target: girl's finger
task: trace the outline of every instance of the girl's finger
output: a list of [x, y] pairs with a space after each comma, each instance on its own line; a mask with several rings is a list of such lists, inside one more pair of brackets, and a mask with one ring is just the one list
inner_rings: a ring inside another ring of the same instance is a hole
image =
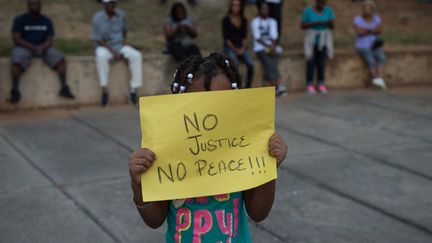
[[277, 153], [278, 155], [277, 150], [273, 149], [274, 150], [270, 150], [269, 152], [272, 157], [276, 157]]
[[269, 150], [278, 149], [283, 149], [284, 145], [283, 144], [275, 143], [276, 142], [272, 143], [269, 145]]
[[154, 152], [147, 148], [146, 148], [143, 150], [147, 152], [147, 154], [149, 154], [153, 159], [153, 161], [156, 157], [156, 156]]
[[141, 165], [137, 165], [133, 167], [131, 173], [134, 176], [138, 176], [143, 173], [144, 173], [149, 169], [146, 167]]
[[154, 160], [155, 158], [155, 153], [150, 150], [146, 148], [142, 148], [144, 149], [141, 149], [137, 151], [136, 152], [134, 157], [139, 158], [149, 158], [149, 160]]
[[145, 168], [150, 168], [152, 165], [153, 164], [149, 161], [145, 159], [137, 159], [134, 164], [137, 165], [141, 165], [147, 167]]

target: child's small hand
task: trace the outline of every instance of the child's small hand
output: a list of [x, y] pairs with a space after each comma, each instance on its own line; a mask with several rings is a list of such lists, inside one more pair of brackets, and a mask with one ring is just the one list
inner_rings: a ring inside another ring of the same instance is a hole
[[146, 172], [152, 165], [155, 159], [156, 159], [156, 155], [150, 150], [146, 148], [144, 148], [139, 150], [132, 153], [129, 159], [129, 171], [132, 181], [133, 185], [141, 185], [141, 174]]
[[281, 136], [276, 133], [274, 133], [271, 137], [269, 141], [269, 151], [270, 155], [276, 158], [277, 162], [277, 166], [279, 166], [285, 158], [287, 154], [288, 150], [288, 146], [287, 145], [284, 141]]

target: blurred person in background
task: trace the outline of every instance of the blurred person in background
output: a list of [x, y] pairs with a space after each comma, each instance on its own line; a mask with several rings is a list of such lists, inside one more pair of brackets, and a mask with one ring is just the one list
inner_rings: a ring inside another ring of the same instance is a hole
[[277, 62], [277, 55], [279, 54], [277, 46], [278, 34], [277, 22], [273, 18], [269, 17], [269, 7], [267, 3], [263, 2], [258, 3], [258, 9], [259, 15], [252, 20], [251, 27], [254, 46], [253, 49], [261, 63], [263, 67], [264, 73], [264, 77], [270, 84], [275, 86], [276, 92], [276, 97], [286, 93], [286, 88], [282, 85], [282, 81], [278, 67]]
[[[193, 6], [197, 5], [197, 0], [188, 0], [189, 5]], [[161, 5], [162, 4], [166, 4], [167, 2], [167, 0], [160, 0]]]
[[265, 0], [265, 1], [269, 6], [269, 16], [273, 18], [277, 21], [278, 27], [278, 31], [279, 35], [278, 39], [278, 43], [279, 45], [282, 34], [282, 14], [283, 0]]
[[328, 92], [325, 82], [325, 64], [327, 57], [332, 58], [334, 53], [332, 32], [331, 31], [334, 27], [335, 15], [332, 8], [326, 5], [327, 0], [316, 0], [314, 5], [306, 7], [301, 20], [301, 28], [305, 30], [304, 47], [305, 56], [307, 61], [306, 66], [306, 91], [311, 95], [316, 95], [316, 88], [314, 85], [314, 73], [316, 68], [317, 74], [317, 89], [323, 94], [327, 94]]
[[239, 61], [243, 62], [247, 67], [247, 76], [245, 88], [250, 88], [252, 85], [254, 70], [254, 62], [252, 57], [248, 50], [247, 45], [247, 30], [248, 22], [246, 18], [244, 17], [243, 6], [240, 0], [232, 0], [230, 2], [228, 14], [223, 18], [222, 23], [222, 28], [224, 43], [224, 51], [228, 58], [236, 64], [234, 65], [239, 65]]
[[383, 28], [381, 18], [375, 11], [376, 7], [373, 1], [368, 0], [363, 3], [362, 14], [354, 18], [353, 24], [356, 34], [355, 46], [359, 54], [368, 67], [371, 75], [373, 84], [385, 90], [387, 87], [383, 78], [383, 69], [386, 58], [382, 48], [384, 42], [378, 37]]
[[41, 0], [27, 0], [28, 12], [20, 15], [14, 19], [12, 29], [12, 36], [15, 46], [12, 51], [11, 66], [12, 88], [10, 94], [10, 102], [14, 104], [18, 103], [21, 98], [21, 94], [19, 90], [19, 84], [22, 73], [30, 66], [31, 60], [34, 57], [42, 58], [44, 62], [58, 73], [61, 85], [59, 92], [59, 96], [70, 99], [74, 99], [74, 96], [71, 92], [66, 82], [66, 64], [64, 55], [56, 49], [52, 47], [54, 34], [54, 27], [52, 21], [46, 16], [41, 14], [42, 5]]
[[96, 65], [99, 79], [102, 89], [101, 106], [105, 106], [109, 103], [108, 84], [108, 78], [110, 66], [109, 60], [113, 59], [118, 60], [126, 59], [128, 62], [131, 75], [129, 98], [132, 104], [137, 104], [137, 90], [142, 84], [142, 55], [139, 51], [127, 44], [126, 40], [128, 27], [124, 12], [116, 7], [116, 0], [101, 0], [104, 5], [104, 9], [98, 12], [94, 15], [92, 23], [93, 27], [92, 32], [92, 39], [98, 44], [95, 52], [96, 56]]
[[167, 50], [173, 57], [178, 64], [187, 58], [192, 55], [196, 55], [201, 56], [200, 50], [193, 40], [193, 39], [197, 38], [198, 34], [195, 24], [192, 19], [192, 18], [188, 16], [185, 6], [181, 2], [176, 2], [172, 5], [170, 15], [165, 22], [164, 31], [167, 42]]

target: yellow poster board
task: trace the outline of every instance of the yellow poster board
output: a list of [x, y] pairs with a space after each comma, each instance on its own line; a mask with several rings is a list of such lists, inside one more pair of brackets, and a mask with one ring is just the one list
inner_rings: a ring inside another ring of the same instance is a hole
[[274, 132], [275, 92], [273, 87], [251, 89], [190, 93], [145, 97], [140, 97], [140, 116], [142, 135], [141, 148], [148, 148], [154, 152], [157, 158], [151, 168], [141, 176], [143, 201], [153, 201], [181, 199], [215, 195], [241, 191], [259, 186], [276, 178], [276, 160], [269, 155], [268, 148], [269, 139]]

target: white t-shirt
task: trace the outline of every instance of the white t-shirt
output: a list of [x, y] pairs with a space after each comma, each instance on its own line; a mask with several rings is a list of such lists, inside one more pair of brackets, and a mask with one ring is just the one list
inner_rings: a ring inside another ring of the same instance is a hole
[[265, 48], [262, 44], [258, 42], [259, 39], [263, 39], [265, 43], [270, 45], [271, 44], [273, 40], [277, 40], [278, 39], [278, 35], [277, 24], [276, 20], [270, 17], [268, 17], [264, 19], [259, 16], [252, 20], [251, 27], [252, 34], [253, 40], [253, 51], [256, 52], [263, 51]]

